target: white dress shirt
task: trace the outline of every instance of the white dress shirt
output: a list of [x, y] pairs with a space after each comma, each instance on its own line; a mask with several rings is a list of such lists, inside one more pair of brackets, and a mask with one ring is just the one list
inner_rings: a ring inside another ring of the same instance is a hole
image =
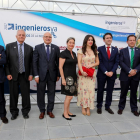
[[107, 52], [107, 47], [109, 46], [110, 48], [109, 47], [110, 53], [111, 55], [111, 47], [112, 49], [111, 45], [106, 45], [105, 44], [106, 50]]
[[[51, 42], [49, 45], [49, 54], [51, 54]], [[46, 45], [48, 45], [44, 43], [45, 50], [47, 53], [47, 48]]]

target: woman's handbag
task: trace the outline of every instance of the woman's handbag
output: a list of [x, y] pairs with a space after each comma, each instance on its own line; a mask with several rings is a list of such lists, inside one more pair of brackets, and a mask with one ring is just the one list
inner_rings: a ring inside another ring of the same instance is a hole
[[[95, 69], [91, 68], [87, 68], [83, 66], [82, 67], [83, 71], [87, 73], [88, 75], [86, 76], [92, 77], [93, 77], [93, 76]], [[79, 75], [83, 75], [82, 74], [80, 70], [78, 71]]]

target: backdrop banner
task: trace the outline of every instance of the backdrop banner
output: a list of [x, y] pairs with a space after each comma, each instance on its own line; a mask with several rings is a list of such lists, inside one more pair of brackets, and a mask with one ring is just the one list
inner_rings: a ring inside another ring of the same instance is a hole
[[[43, 39], [42, 38], [44, 33], [47, 32], [51, 32], [52, 36], [53, 36], [52, 41], [52, 43], [58, 45], [61, 51], [65, 50], [67, 46], [66, 47], [66, 42], [67, 38], [72, 37], [76, 39], [74, 51], [77, 53], [77, 50], [81, 48], [82, 46], [83, 41], [84, 37], [88, 34], [92, 34], [95, 37], [96, 43], [98, 47], [104, 45], [103, 39], [103, 35], [107, 32], [108, 32], [112, 33], [113, 37], [112, 47], [113, 46], [117, 47], [120, 49], [126, 47], [127, 47], [126, 40], [127, 40], [127, 36], [131, 34], [135, 34], [137, 23], [137, 18], [127, 17], [106, 16], [92, 15], [81, 15], [59, 14], [50, 13], [34, 12], [28, 12], [4, 10], [0, 10], [0, 45], [6, 46], [6, 44], [16, 41], [16, 33], [18, 29], [24, 29], [26, 32], [26, 38], [25, 42], [33, 47], [35, 47], [35, 45], [43, 43]], [[31, 91], [36, 92], [36, 84], [34, 80], [31, 83]], [[60, 90], [61, 80], [58, 81], [56, 85], [56, 90]], [[115, 88], [119, 88], [120, 86], [119, 80], [117, 79], [115, 84]], [[119, 69], [118, 72], [119, 74]]]

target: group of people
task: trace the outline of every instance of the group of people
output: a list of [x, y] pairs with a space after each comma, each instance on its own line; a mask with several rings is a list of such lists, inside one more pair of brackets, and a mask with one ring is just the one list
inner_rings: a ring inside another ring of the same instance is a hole
[[[12, 115], [10, 120], [14, 120], [18, 117], [19, 111], [17, 106], [18, 102], [19, 86], [22, 98], [22, 112], [23, 118], [28, 119], [29, 117], [29, 112], [31, 108], [30, 99], [30, 81], [35, 80], [37, 84], [37, 104], [39, 108], [40, 112], [39, 119], [43, 119], [46, 111], [50, 118], [55, 118], [53, 112], [55, 97], [55, 92], [56, 82], [61, 78], [61, 94], [65, 95], [64, 107], [64, 111], [62, 117], [68, 120], [72, 120], [72, 117], [76, 117], [76, 114], [70, 113], [70, 103], [73, 97], [73, 96], [77, 96], [77, 105], [82, 107], [82, 114], [90, 116], [90, 110], [94, 108], [95, 89], [96, 77], [96, 73], [95, 68], [98, 67], [97, 76], [97, 113], [102, 115], [102, 110], [104, 90], [106, 84], [106, 94], [105, 109], [109, 114], [114, 114], [111, 108], [112, 96], [115, 80], [117, 77], [116, 71], [119, 64], [121, 68], [120, 79], [121, 90], [120, 99], [118, 107], [118, 114], [122, 114], [125, 107], [127, 93], [130, 88], [130, 103], [131, 111], [135, 116], [139, 116], [137, 104], [137, 90], [140, 78], [140, 48], [135, 47], [136, 41], [136, 36], [130, 34], [127, 38], [127, 42], [128, 46], [119, 52], [117, 48], [112, 46], [113, 37], [111, 33], [104, 34], [103, 39], [105, 45], [97, 48], [95, 40], [92, 35], [86, 35], [83, 42], [82, 49], [78, 50], [77, 55], [73, 50], [75, 43], [75, 38], [71, 37], [66, 40], [67, 48], [60, 53], [59, 47], [53, 44], [52, 43], [52, 35], [48, 32], [45, 33], [43, 37], [43, 43], [36, 46], [33, 52], [33, 47], [25, 43], [26, 34], [24, 30], [18, 30], [16, 35], [17, 41], [6, 45], [6, 51], [4, 51], [4, 47], [0, 46], [0, 116], [3, 123], [8, 123], [8, 119], [6, 118], [6, 114], [4, 94], [4, 89], [5, 73], [9, 81], [10, 99], [10, 111]], [[48, 92], [47, 93], [48, 99], [47, 110], [45, 107], [45, 94], [46, 86], [47, 85]], [[92, 74], [89, 75], [86, 70], [91, 70]], [[76, 68], [77, 63], [79, 71], [77, 75]]]

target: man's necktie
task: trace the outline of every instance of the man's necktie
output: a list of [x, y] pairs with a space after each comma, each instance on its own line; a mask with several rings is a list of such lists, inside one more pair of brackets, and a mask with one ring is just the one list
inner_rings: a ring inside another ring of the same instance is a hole
[[50, 56], [49, 49], [49, 45], [46, 45], [47, 49], [47, 53], [46, 51], [47, 55], [47, 58], [49, 62], [49, 54]]
[[134, 50], [135, 49], [131, 48], [131, 68], [133, 68], [134, 55]]
[[22, 44], [20, 44], [19, 55], [19, 73], [23, 73], [23, 55], [22, 48]]
[[110, 58], [110, 50], [109, 49], [110, 47], [108, 45], [107, 49], [107, 53], [109, 60]]

